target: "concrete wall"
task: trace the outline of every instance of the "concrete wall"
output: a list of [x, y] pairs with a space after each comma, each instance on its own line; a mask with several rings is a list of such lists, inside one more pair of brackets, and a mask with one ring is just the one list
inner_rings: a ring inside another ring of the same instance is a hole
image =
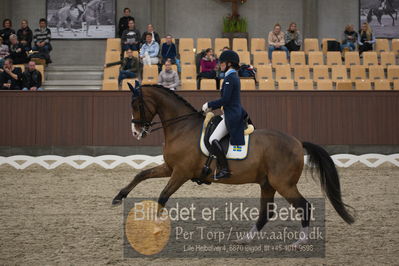
[[[276, 22], [280, 23], [284, 30], [291, 21], [295, 21], [306, 36], [323, 38], [328, 37], [340, 38], [343, 29], [346, 24], [351, 23], [358, 27], [358, 0], [338, 0], [334, 1], [326, 0], [250, 0], [240, 7], [240, 14], [248, 19], [248, 30], [250, 37], [265, 37]], [[152, 23], [161, 35], [169, 33], [177, 37], [220, 37], [222, 30], [222, 17], [228, 15], [231, 11], [231, 3], [223, 3], [219, 0], [117, 0], [117, 19], [121, 16], [124, 7], [130, 7], [135, 18], [137, 26], [142, 33], [145, 29], [147, 24]], [[53, 61], [57, 64], [76, 64], [83, 65], [94, 64], [98, 65], [103, 64], [105, 41], [100, 40], [87, 40], [85, 41], [54, 41]], [[38, 19], [45, 16], [45, 9], [46, 0], [0, 0], [0, 21], [9, 16], [14, 21], [14, 28], [18, 28], [20, 19], [28, 19], [32, 28], [36, 28]]]

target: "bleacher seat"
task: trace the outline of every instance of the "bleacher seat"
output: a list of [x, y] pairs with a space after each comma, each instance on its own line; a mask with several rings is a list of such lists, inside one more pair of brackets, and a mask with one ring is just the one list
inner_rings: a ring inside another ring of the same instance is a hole
[[290, 65], [279, 65], [277, 66], [276, 67], [276, 79], [277, 81], [282, 79], [285, 80], [291, 80], [291, 69]]
[[329, 78], [329, 76], [328, 67], [324, 65], [318, 65], [313, 67], [313, 79], [314, 81], [321, 80], [328, 80]]
[[156, 65], [144, 65], [143, 68], [143, 77], [142, 84], [145, 85], [157, 84], [158, 80], [158, 66]]
[[108, 38], [107, 40], [106, 47], [106, 51], [115, 51], [120, 53], [121, 51], [121, 39], [119, 38]]
[[267, 65], [269, 64], [269, 60], [268, 55], [266, 51], [258, 51], [253, 53], [253, 64], [256, 68], [257, 67], [260, 65]]
[[394, 54], [398, 56], [399, 54], [399, 39], [393, 39], [392, 42], [392, 52], [396, 53]]
[[341, 65], [334, 65], [336, 66], [332, 66], [332, 79], [334, 82], [341, 81], [346, 81], [348, 80], [347, 69], [345, 66]]
[[292, 80], [278, 80], [278, 90], [295, 90], [294, 81]]
[[306, 61], [305, 54], [303, 51], [292, 51], [290, 55], [290, 61], [291, 67], [294, 67], [300, 65], [306, 65]]
[[259, 81], [262, 80], [273, 80], [273, 74], [272, 67], [269, 65], [259, 65], [257, 68], [257, 73], [256, 73], [258, 82]]
[[336, 41], [336, 39], [334, 38], [323, 38], [322, 41], [322, 49], [323, 55], [326, 55], [328, 51], [328, 41]]
[[192, 79], [182, 79], [181, 82], [181, 89], [184, 90], [197, 90], [197, 84], [195, 78], [194, 80]]
[[256, 86], [255, 81], [254, 79], [240, 79], [241, 85], [241, 90], [256, 90]]
[[381, 59], [381, 65], [385, 67], [389, 66], [390, 65], [396, 65], [396, 57], [394, 52], [382, 52], [380, 53]]
[[180, 57], [181, 65], [195, 65], [195, 59], [194, 52], [192, 51], [190, 52], [184, 52], [180, 53]]
[[105, 62], [106, 64], [120, 61], [120, 56], [121, 56], [120, 52], [116, 51], [109, 51], [111, 52], [106, 52], [105, 58]]
[[251, 38], [251, 53], [254, 54], [257, 52], [265, 51], [266, 49], [266, 43], [264, 38]]
[[399, 80], [399, 66], [397, 65], [390, 65], [392, 66], [388, 66], [387, 72], [388, 78], [388, 80], [392, 82], [393, 81]]
[[259, 81], [259, 90], [275, 90], [276, 88], [275, 89], [275, 84], [274, 80], [268, 79], [262, 79], [260, 80]]
[[128, 85], [128, 83], [132, 84], [134, 87], [135, 81], [138, 79], [123, 79], [122, 82], [122, 86], [121, 90], [124, 91], [129, 91], [130, 89]]
[[317, 52], [317, 51], [315, 52], [309, 52], [308, 57], [308, 64], [311, 66], [324, 65], [324, 58], [322, 52]]
[[240, 64], [246, 64], [250, 65], [251, 63], [250, 56], [250, 52], [248, 51], [244, 51], [240, 52], [237, 52], [237, 53], [239, 56], [240, 60]]
[[318, 39], [314, 38], [305, 38], [304, 41], [304, 50], [306, 54], [310, 54], [308, 53], [311, 52], [320, 51], [319, 47], [319, 43]]
[[382, 52], [388, 52], [390, 51], [389, 44], [389, 43], [388, 39], [376, 39], [375, 50], [379, 55]]
[[306, 80], [310, 79], [310, 73], [309, 66], [303, 65], [299, 65], [301, 66], [295, 66], [294, 71], [294, 80], [297, 81], [302, 80]]
[[114, 65], [116, 66], [106, 67], [104, 70], [103, 80], [104, 79], [118, 79], [119, 73], [120, 65]]
[[375, 65], [369, 67], [369, 79], [371, 80], [375, 80], [379, 79], [380, 80], [384, 80], [385, 78], [385, 74], [383, 66]]
[[356, 80], [355, 83], [356, 90], [370, 90], [372, 89], [371, 82], [370, 80]]
[[327, 52], [327, 65], [331, 66], [338, 65], [342, 65], [342, 56], [341, 52], [337, 52], [333, 51], [334, 52]]
[[216, 90], [216, 80], [214, 79], [201, 79], [200, 82], [200, 86], [201, 90]]
[[194, 42], [193, 38], [180, 38], [179, 41], [179, 53], [181, 54], [185, 52], [193, 52], [194, 50]]
[[394, 84], [393, 89], [395, 90], [399, 90], [399, 80], [394, 80]]
[[299, 80], [297, 81], [298, 89], [299, 90], [314, 90], [314, 85], [313, 80], [309, 79], [301, 79], [303, 80]]
[[336, 90], [342, 91], [343, 90], [353, 90], [353, 86], [351, 81], [347, 80], [341, 80], [336, 82]]
[[118, 80], [116, 79], [104, 79], [103, 82], [102, 86], [102, 90], [119, 90], [118, 84]]
[[197, 48], [196, 52], [199, 53], [209, 48], [213, 48], [211, 38], [198, 38], [197, 41]]
[[196, 66], [194, 65], [183, 65], [181, 69], [181, 79], [187, 79], [196, 80], [197, 75], [196, 70]]
[[355, 51], [349, 51], [345, 53], [345, 64], [347, 67], [351, 67], [353, 65], [360, 65], [360, 59], [359, 52]]
[[369, 52], [365, 52], [361, 55], [363, 55], [363, 65], [369, 66], [372, 65], [378, 65], [378, 60], [377, 53], [373, 51], [367, 51]]
[[365, 80], [366, 78], [366, 67], [361, 65], [352, 65], [350, 69], [350, 75], [351, 79], [353, 82], [361, 80]]
[[247, 39], [245, 38], [234, 38], [233, 41], [233, 47], [232, 47], [234, 51], [239, 52], [244, 52], [248, 51]]
[[214, 44], [215, 49], [214, 50], [215, 54], [219, 56], [221, 53], [224, 47], [230, 47], [229, 40], [228, 38], [215, 38], [215, 46]]
[[288, 64], [288, 60], [286, 54], [286, 52], [282, 51], [273, 51], [272, 56], [272, 63], [273, 67], [275, 67], [279, 65], [284, 65]]
[[382, 79], [380, 80], [375, 80], [374, 83], [374, 89], [377, 90], [391, 90], [390, 82], [387, 80]]
[[333, 90], [333, 85], [332, 80], [318, 80], [317, 83], [317, 90]]

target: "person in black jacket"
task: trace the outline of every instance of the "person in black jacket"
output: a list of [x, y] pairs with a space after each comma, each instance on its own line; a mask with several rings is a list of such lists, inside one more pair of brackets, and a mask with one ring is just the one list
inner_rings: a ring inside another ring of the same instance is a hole
[[130, 8], [124, 8], [123, 13], [124, 11], [124, 16], [120, 18], [118, 26], [118, 34], [119, 38], [122, 38], [123, 33], [127, 28], [128, 30], [128, 24], [129, 20], [131, 20], [136, 21], [133, 19], [135, 18], [131, 16], [131, 12]]
[[121, 40], [122, 46], [122, 52], [126, 51], [126, 50], [130, 49], [134, 51], [138, 51], [140, 48], [141, 37], [140, 32], [139, 30], [135, 28], [135, 24], [133, 20], [129, 20], [128, 27], [128, 29], [127, 29], [123, 32]]
[[17, 32], [18, 41], [19, 41], [22, 46], [23, 46], [25, 51], [27, 51], [31, 50], [31, 45], [33, 37], [33, 35], [32, 31], [29, 27], [28, 25], [28, 21], [24, 19], [24, 20], [21, 21], [21, 27]]
[[37, 91], [44, 90], [41, 88], [42, 84], [42, 77], [41, 72], [36, 69], [36, 65], [34, 61], [30, 61], [28, 65], [28, 67], [25, 71], [22, 76], [22, 80], [23, 90], [26, 91], [30, 90], [31, 91]]
[[14, 34], [13, 33], [10, 37], [10, 54], [8, 57], [12, 59], [14, 64], [23, 64], [28, 62], [28, 58], [27, 53], [22, 44], [18, 42], [17, 36]]
[[3, 69], [0, 69], [0, 90], [21, 90], [21, 84], [22, 72], [21, 68], [17, 67], [14, 67], [12, 59], [9, 58], [5, 60], [4, 64]]
[[0, 37], [4, 38], [3, 39], [3, 44], [7, 45], [11, 44], [10, 43], [9, 39], [10, 35], [15, 34], [15, 31], [10, 27], [12, 27], [12, 23], [10, 19], [4, 19], [3, 22], [3, 28], [4, 29], [0, 30]]

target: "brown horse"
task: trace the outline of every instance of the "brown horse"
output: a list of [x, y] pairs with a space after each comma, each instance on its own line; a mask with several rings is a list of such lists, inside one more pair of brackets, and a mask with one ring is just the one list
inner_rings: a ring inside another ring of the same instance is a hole
[[[205, 181], [229, 184], [237, 184], [256, 183], [260, 185], [261, 193], [261, 203], [259, 217], [256, 224], [252, 230], [260, 231], [273, 213], [267, 213], [267, 203], [273, 202], [276, 191], [296, 208], [301, 208], [309, 214], [309, 204], [297, 189], [297, 184], [302, 172], [304, 164], [304, 147], [308, 152], [310, 165], [318, 168], [321, 186], [337, 212], [349, 224], [353, 223], [354, 219], [348, 212], [341, 198], [341, 194], [339, 178], [334, 162], [328, 154], [322, 147], [306, 142], [302, 143], [295, 138], [273, 130], [260, 129], [253, 132], [251, 138], [248, 157], [241, 161], [230, 160], [229, 165], [231, 172], [231, 177], [215, 181], [211, 176], [206, 177]], [[113, 200], [112, 205], [121, 204], [122, 200], [127, 197], [131, 190], [144, 180], [151, 178], [171, 177], [160, 195], [158, 203], [164, 207], [170, 196], [178, 190], [183, 184], [191, 179], [199, 177], [207, 158], [200, 151], [198, 142], [204, 119], [203, 113], [199, 112], [181, 97], [171, 90], [156, 86], [146, 86], [133, 88], [129, 83], [130, 88], [133, 93], [131, 105], [132, 109], [132, 133], [138, 140], [150, 133], [153, 118], [158, 115], [161, 121], [165, 137], [164, 154], [164, 164], [143, 171], [136, 175], [132, 181], [117, 194]], [[311, 215], [304, 215], [302, 220], [302, 227], [307, 229], [310, 221], [305, 218]], [[215, 169], [216, 164], [212, 163], [211, 168]]]

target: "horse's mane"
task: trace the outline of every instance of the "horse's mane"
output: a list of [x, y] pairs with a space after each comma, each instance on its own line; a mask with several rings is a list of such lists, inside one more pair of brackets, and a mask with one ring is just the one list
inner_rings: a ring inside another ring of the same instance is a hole
[[198, 112], [198, 110], [193, 107], [188, 101], [181, 96], [176, 93], [175, 91], [171, 90], [168, 88], [166, 88], [161, 85], [142, 85], [142, 87], [155, 87], [160, 89], [168, 94], [169, 94], [173, 96], [178, 100], [182, 102], [185, 106], [189, 107], [193, 112]]

